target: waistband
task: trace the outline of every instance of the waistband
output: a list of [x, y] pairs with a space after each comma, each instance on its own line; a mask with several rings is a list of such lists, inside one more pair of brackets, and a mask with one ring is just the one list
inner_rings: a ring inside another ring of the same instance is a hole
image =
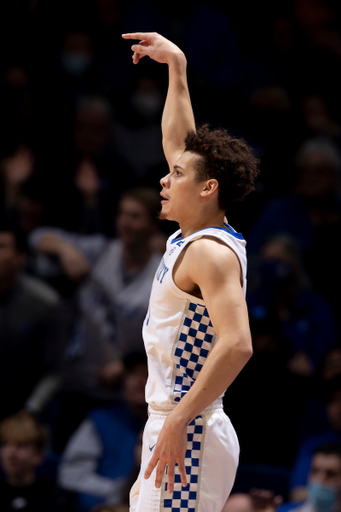
[[[149, 404], [148, 407], [148, 414], [151, 415], [166, 416], [178, 405], [176, 404], [165, 404], [161, 406], [157, 406], [156, 404]], [[205, 414], [215, 410], [223, 410], [223, 407], [221, 399], [220, 401], [215, 401], [201, 412], [200, 415], [205, 415]]]

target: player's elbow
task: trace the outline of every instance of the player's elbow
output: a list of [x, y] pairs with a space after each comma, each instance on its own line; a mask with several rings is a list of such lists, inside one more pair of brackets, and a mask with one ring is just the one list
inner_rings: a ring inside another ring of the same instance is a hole
[[252, 343], [251, 339], [251, 335], [249, 333], [245, 333], [245, 334], [240, 335], [239, 339], [237, 340], [236, 347], [235, 347], [239, 354], [240, 359], [242, 360], [245, 365], [251, 357], [253, 353]]

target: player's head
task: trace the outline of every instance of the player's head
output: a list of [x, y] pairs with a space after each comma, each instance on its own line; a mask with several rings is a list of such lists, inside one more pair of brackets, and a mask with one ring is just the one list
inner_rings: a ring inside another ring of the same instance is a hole
[[236, 201], [241, 201], [249, 193], [254, 190], [254, 186], [255, 180], [258, 174], [258, 161], [252, 153], [246, 142], [242, 139], [234, 137], [228, 134], [226, 130], [220, 129], [210, 130], [208, 125], [204, 125], [195, 132], [190, 130], [185, 140], [185, 151], [191, 152], [199, 156], [194, 163], [198, 181], [213, 179], [217, 180], [219, 185], [218, 192], [218, 206], [220, 210], [226, 212], [231, 204]]
[[0, 425], [0, 454], [2, 467], [8, 478], [18, 478], [23, 477], [28, 473], [34, 471], [37, 466], [42, 463], [44, 450], [47, 440], [47, 433], [45, 428], [36, 419], [26, 412], [21, 412], [2, 421]]

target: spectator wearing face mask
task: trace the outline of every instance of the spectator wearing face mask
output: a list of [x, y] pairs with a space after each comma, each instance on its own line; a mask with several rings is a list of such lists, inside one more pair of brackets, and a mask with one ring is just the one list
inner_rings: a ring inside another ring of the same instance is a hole
[[299, 446], [291, 476], [290, 491], [291, 499], [295, 501], [306, 498], [307, 494], [307, 484], [309, 481], [309, 470], [315, 450], [320, 446], [327, 443], [337, 444], [341, 444], [341, 379], [338, 377], [328, 383], [326, 394], [326, 404], [325, 411], [328, 424], [326, 428], [317, 434], [308, 437], [303, 440]]
[[297, 152], [295, 161], [298, 172], [298, 179], [292, 194], [272, 200], [265, 207], [262, 213], [255, 223], [248, 236], [248, 249], [250, 257], [257, 254], [266, 241], [278, 233], [285, 233], [293, 237], [300, 247], [305, 268], [316, 290], [327, 298], [336, 313], [336, 319], [339, 320], [337, 312], [339, 311], [338, 294], [334, 292], [341, 287], [340, 256], [340, 244], [334, 243], [331, 250], [327, 250], [327, 241], [336, 241], [335, 234], [339, 232], [341, 224], [340, 178], [341, 162], [341, 155], [338, 148], [331, 140], [326, 137], [319, 136], [305, 141]]
[[341, 512], [341, 444], [325, 444], [317, 448], [312, 456], [308, 478], [307, 487], [307, 498], [302, 502], [286, 504], [279, 508], [279, 512], [286, 512], [293, 509], [298, 512]]
[[314, 290], [302, 265], [300, 249], [295, 239], [287, 235], [278, 234], [265, 243], [261, 249], [259, 259], [259, 268], [254, 290], [249, 293], [248, 300], [249, 312], [251, 320], [266, 320], [277, 326], [281, 342], [285, 345], [288, 359], [288, 369], [296, 374], [306, 376], [313, 375], [324, 357], [335, 345], [337, 340], [337, 330], [336, 323], [331, 310], [326, 300]]
[[[161, 114], [164, 101], [164, 91], [159, 77], [147, 76], [140, 76], [134, 85], [127, 102], [118, 107], [118, 118], [114, 120], [113, 133], [115, 143], [119, 155], [126, 164], [131, 168], [136, 180], [142, 181], [150, 169], [164, 164], [165, 160], [162, 151], [161, 136], [159, 128], [159, 121]], [[121, 111], [124, 104], [124, 112]]]

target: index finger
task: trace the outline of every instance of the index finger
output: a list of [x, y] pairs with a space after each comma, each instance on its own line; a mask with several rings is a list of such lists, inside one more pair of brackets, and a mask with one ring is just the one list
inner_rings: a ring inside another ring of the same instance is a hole
[[151, 37], [151, 33], [143, 33], [137, 32], [135, 33], [128, 33], [122, 34], [122, 38], [127, 39], [146, 39]]
[[158, 461], [158, 457], [154, 456], [156, 455], [154, 454], [149, 463], [144, 474], [144, 478], [147, 479], [148, 479], [156, 466]]

